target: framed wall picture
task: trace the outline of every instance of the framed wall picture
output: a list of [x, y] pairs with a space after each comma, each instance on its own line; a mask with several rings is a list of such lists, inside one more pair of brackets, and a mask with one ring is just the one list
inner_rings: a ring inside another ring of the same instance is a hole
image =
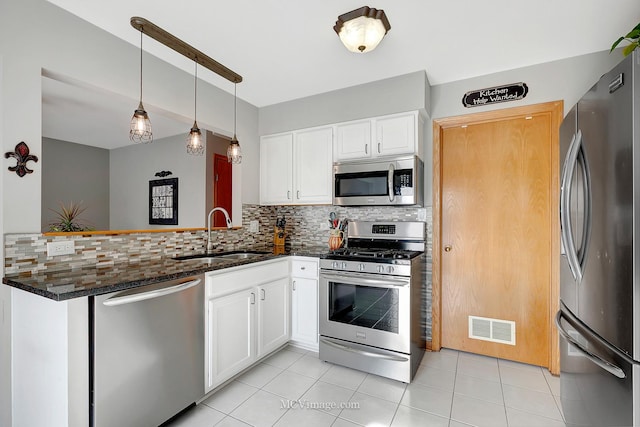
[[149, 181], [149, 224], [178, 225], [178, 178], [169, 178], [165, 179], [153, 180]]

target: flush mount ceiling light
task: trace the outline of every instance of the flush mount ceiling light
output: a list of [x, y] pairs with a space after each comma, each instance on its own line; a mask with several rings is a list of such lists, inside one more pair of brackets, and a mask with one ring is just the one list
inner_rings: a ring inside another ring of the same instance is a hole
[[148, 143], [152, 142], [153, 138], [150, 121], [147, 113], [144, 109], [142, 101], [142, 44], [143, 32], [140, 28], [140, 99], [138, 108], [134, 112], [133, 116], [130, 123], [130, 141], [137, 143]]
[[195, 62], [194, 85], [194, 123], [188, 135], [187, 140], [187, 150], [188, 154], [195, 155], [204, 155], [204, 146], [200, 129], [198, 127], [196, 118], [197, 108], [197, 62]]
[[237, 164], [241, 163], [242, 159], [242, 154], [240, 146], [236, 136], [236, 128], [237, 106], [237, 83], [234, 86], [234, 134], [232, 139], [227, 149], [227, 156], [228, 162], [233, 164]]
[[361, 53], [368, 52], [375, 49], [391, 27], [389, 22], [383, 10], [378, 10], [365, 6], [339, 16], [334, 29], [347, 49], [352, 52]]

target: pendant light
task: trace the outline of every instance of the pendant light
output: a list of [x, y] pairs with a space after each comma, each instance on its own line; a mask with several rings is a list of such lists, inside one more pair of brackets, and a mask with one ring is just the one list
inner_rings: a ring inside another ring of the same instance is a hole
[[142, 101], [142, 44], [143, 32], [140, 28], [140, 99], [138, 108], [135, 110], [130, 123], [130, 140], [135, 143], [148, 143], [152, 142], [153, 138], [150, 121], [147, 113], [144, 109]]
[[242, 155], [241, 148], [237, 139], [236, 134], [237, 105], [237, 82], [234, 82], [234, 134], [232, 140], [231, 140], [227, 150], [227, 158], [229, 163], [236, 164], [240, 164], [242, 160]]
[[204, 146], [200, 129], [198, 127], [196, 118], [197, 104], [197, 62], [194, 61], [195, 65], [194, 92], [194, 123], [191, 129], [187, 138], [187, 150], [188, 154], [195, 155], [204, 155]]

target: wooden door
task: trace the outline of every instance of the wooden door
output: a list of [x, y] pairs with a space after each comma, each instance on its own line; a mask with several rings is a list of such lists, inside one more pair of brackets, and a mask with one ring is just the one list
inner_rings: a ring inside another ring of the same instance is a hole
[[[230, 218], [233, 218], [232, 205], [232, 165], [228, 162], [227, 157], [216, 153], [214, 156], [214, 186], [213, 184], [214, 192], [214, 207], [223, 207], [229, 214]], [[213, 227], [226, 227], [226, 223], [224, 215], [220, 212], [215, 212], [213, 218]]]
[[557, 344], [551, 344], [554, 334], [552, 316], [557, 308], [557, 171], [558, 157], [557, 133], [562, 111], [562, 103], [555, 103], [546, 110], [535, 106], [465, 117], [463, 121], [440, 127], [437, 144], [439, 165], [438, 202], [438, 248], [434, 232], [434, 265], [437, 257], [441, 317], [440, 331], [441, 346], [537, 365], [551, 367]]

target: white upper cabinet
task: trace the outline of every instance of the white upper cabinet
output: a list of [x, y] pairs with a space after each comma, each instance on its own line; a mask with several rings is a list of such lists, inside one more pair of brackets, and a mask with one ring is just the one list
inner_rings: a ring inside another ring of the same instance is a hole
[[341, 160], [350, 159], [364, 158], [371, 155], [371, 128], [372, 124], [371, 120], [366, 120], [362, 121], [358, 121], [338, 124], [336, 127], [336, 158]]
[[329, 127], [295, 132], [294, 151], [294, 181], [295, 185], [294, 204], [323, 204], [332, 202], [332, 159], [333, 129]]
[[381, 156], [401, 154], [414, 154], [416, 150], [417, 136], [416, 132], [417, 122], [417, 113], [389, 116], [375, 119], [375, 154]]
[[275, 135], [261, 137], [260, 146], [260, 204], [291, 204], [293, 200], [293, 134], [290, 133]]
[[263, 136], [260, 143], [260, 201], [261, 205], [290, 204], [332, 204], [332, 172], [333, 126], [327, 126], [275, 135]]
[[402, 113], [378, 117], [370, 119], [344, 123], [336, 125], [337, 133], [335, 152], [335, 160], [340, 161], [350, 159], [364, 159], [373, 157], [394, 155], [415, 154], [422, 158], [422, 147], [424, 120], [417, 110], [412, 112]]

